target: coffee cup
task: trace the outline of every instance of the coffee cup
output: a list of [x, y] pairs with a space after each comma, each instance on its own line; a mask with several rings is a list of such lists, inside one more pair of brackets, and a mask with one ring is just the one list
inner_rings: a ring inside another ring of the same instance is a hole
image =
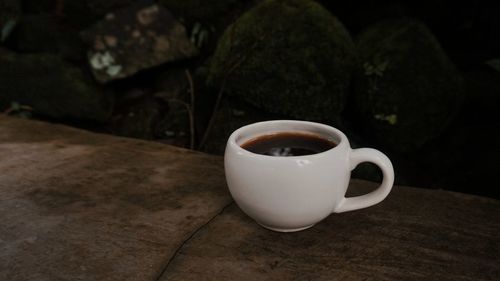
[[[227, 142], [224, 158], [225, 174], [228, 187], [233, 198], [242, 211], [264, 227], [275, 231], [286, 232], [300, 231], [311, 227], [333, 213], [340, 213], [370, 207], [384, 200], [391, 190], [394, 180], [394, 171], [390, 160], [380, 151], [369, 148], [351, 149], [348, 138], [340, 130], [324, 124], [293, 120], [274, 120], [251, 124], [238, 129], [231, 134]], [[353, 197], [345, 197], [353, 168], [363, 162], [371, 162], [379, 167], [383, 175], [382, 183], [376, 190], [364, 195]], [[298, 138], [299, 155], [284, 155], [283, 152], [293, 151], [294, 147], [278, 147], [290, 143], [296, 143]], [[321, 150], [308, 152], [311, 147], [321, 147], [313, 143], [313, 140], [324, 144]], [[272, 152], [265, 154], [253, 148], [258, 147], [264, 151]]]

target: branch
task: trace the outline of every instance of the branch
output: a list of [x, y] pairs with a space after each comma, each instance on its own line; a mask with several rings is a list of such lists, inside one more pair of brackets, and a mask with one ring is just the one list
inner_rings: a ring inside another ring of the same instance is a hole
[[190, 101], [190, 106], [189, 110], [190, 118], [190, 149], [194, 149], [195, 137], [195, 127], [194, 120], [195, 104], [195, 100], [194, 85], [192, 77], [188, 69], [186, 69], [185, 72], [189, 85]]
[[189, 105], [189, 104], [181, 100], [177, 99], [168, 99], [168, 102], [172, 102], [180, 104], [184, 106], [185, 107], [189, 117], [190, 129], [191, 138], [190, 139], [190, 149], [193, 149], [194, 147], [194, 120], [193, 114]]

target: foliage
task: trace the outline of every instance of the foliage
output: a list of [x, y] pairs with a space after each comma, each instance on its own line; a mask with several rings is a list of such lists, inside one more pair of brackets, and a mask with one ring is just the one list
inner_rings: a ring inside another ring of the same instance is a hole
[[4, 112], [4, 114], [9, 115], [16, 116], [24, 118], [31, 118], [33, 109], [32, 107], [25, 105], [21, 105], [20, 103], [16, 102], [12, 102], [9, 108], [7, 108]]
[[5, 42], [6, 40], [12, 32], [17, 23], [17, 21], [13, 19], [10, 19], [3, 25], [0, 34], [0, 42]]

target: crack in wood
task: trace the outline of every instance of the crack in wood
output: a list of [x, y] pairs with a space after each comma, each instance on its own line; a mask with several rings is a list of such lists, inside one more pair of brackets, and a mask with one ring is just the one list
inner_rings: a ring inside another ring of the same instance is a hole
[[177, 257], [184, 246], [191, 241], [191, 239], [195, 236], [215, 219], [220, 215], [229, 207], [235, 202], [233, 201], [232, 201], [225, 206], [211, 218], [205, 223], [199, 227], [189, 235], [187, 239], [184, 240], [175, 251], [168, 261], [159, 274], [157, 278], [153, 279], [156, 281], [160, 281], [163, 276], [167, 271], [170, 265], [175, 259]]

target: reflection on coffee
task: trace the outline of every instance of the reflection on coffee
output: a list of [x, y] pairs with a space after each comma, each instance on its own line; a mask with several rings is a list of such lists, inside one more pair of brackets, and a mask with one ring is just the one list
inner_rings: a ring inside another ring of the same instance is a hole
[[241, 147], [249, 151], [257, 154], [273, 156], [298, 156], [316, 154], [326, 151], [336, 146], [336, 143], [321, 136], [314, 134], [303, 132], [282, 132], [278, 133], [259, 136], [244, 143]]

